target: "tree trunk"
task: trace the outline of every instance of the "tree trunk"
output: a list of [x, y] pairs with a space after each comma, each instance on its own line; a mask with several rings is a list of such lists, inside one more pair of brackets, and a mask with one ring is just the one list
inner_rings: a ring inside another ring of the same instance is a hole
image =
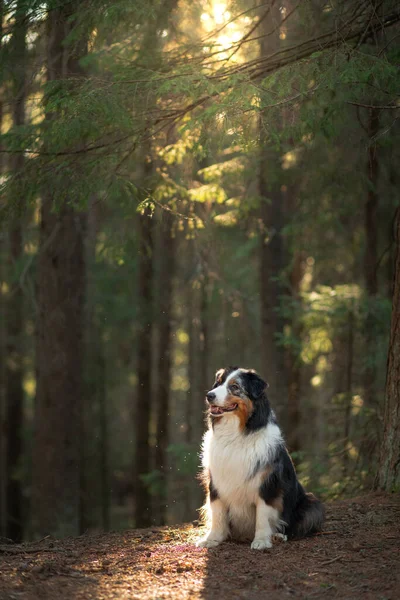
[[[386, 274], [386, 290], [388, 299], [392, 302], [393, 294], [393, 288], [394, 272], [395, 260], [394, 245], [392, 242], [393, 238], [394, 228], [396, 225], [394, 217], [388, 221], [387, 235], [387, 239], [389, 243]], [[395, 154], [394, 150], [396, 142], [392, 141], [393, 147], [390, 155], [389, 170], [390, 195], [395, 196], [397, 189], [397, 172], [398, 172]], [[394, 209], [392, 201], [391, 206], [392, 210]]]
[[[22, 451], [22, 436], [23, 402], [24, 395], [23, 388], [23, 362], [22, 347], [23, 325], [23, 293], [17, 280], [12, 289], [7, 306], [6, 365], [6, 421], [7, 433], [6, 456], [7, 488], [6, 500], [7, 510], [7, 517], [6, 536], [16, 541], [21, 541], [23, 532], [22, 521], [22, 489], [20, 477], [18, 470], [20, 463]], [[22, 257], [22, 234], [21, 227], [14, 225], [10, 233], [9, 245], [10, 267], [16, 270], [16, 266]]]
[[[277, 334], [283, 334], [283, 320], [278, 311], [283, 290], [279, 280], [284, 263], [284, 252], [282, 236], [283, 218], [283, 198], [280, 186], [280, 158], [276, 151], [271, 147], [265, 127], [263, 111], [261, 113], [259, 123], [260, 153], [259, 158], [258, 185], [258, 191], [261, 201], [260, 216], [262, 225], [260, 248], [260, 290], [262, 375], [268, 380], [273, 398], [282, 398], [286, 396], [283, 384], [285, 378], [284, 359], [284, 351], [277, 346]], [[260, 45], [260, 56], [267, 56], [279, 47], [279, 27], [274, 33], [262, 38]], [[261, 26], [261, 33], [268, 33], [280, 22], [279, 5], [271, 7], [269, 15]]]
[[[288, 384], [288, 428], [287, 426], [288, 435], [287, 439], [290, 452], [297, 452], [301, 449], [300, 436], [301, 414], [300, 404], [301, 364], [300, 352], [299, 347], [289, 346], [286, 353], [286, 360]], [[301, 252], [295, 250], [293, 260], [293, 264], [290, 275], [290, 298], [292, 302], [294, 312], [291, 322], [292, 338], [298, 342], [299, 346], [302, 333], [302, 328], [299, 318], [301, 301], [300, 288], [304, 273], [304, 258]]]
[[365, 278], [367, 291], [370, 296], [375, 296], [378, 291], [377, 268], [377, 230], [378, 190], [378, 185], [379, 167], [376, 143], [375, 138], [379, 131], [379, 109], [371, 108], [369, 117], [368, 128], [369, 143], [367, 165], [367, 176], [368, 184], [367, 201], [365, 207], [365, 224], [366, 238], [365, 261]]
[[139, 217], [139, 326], [137, 347], [138, 357], [137, 376], [138, 380], [137, 389], [137, 415], [135, 427], [136, 431], [135, 485], [135, 527], [146, 527], [152, 524], [151, 501], [148, 487], [143, 479], [151, 470], [151, 455], [149, 441], [152, 396], [151, 381], [152, 347], [152, 307], [153, 295], [152, 291], [153, 273], [153, 220], [149, 209], [145, 209], [144, 213]]
[[110, 528], [110, 513], [109, 462], [108, 425], [106, 386], [106, 363], [104, 355], [102, 351], [102, 344], [100, 336], [98, 336], [99, 347], [97, 354], [97, 367], [99, 374], [99, 379], [97, 389], [97, 401], [99, 408], [99, 419], [100, 423], [99, 446], [100, 477], [101, 493], [100, 499], [102, 524], [103, 530], [108, 531]]
[[[206, 341], [205, 345], [207, 349], [207, 328], [203, 326], [202, 337], [200, 331], [201, 320], [206, 321], [207, 317], [207, 300], [205, 290], [198, 290], [195, 286], [195, 277], [189, 279], [187, 287], [187, 299], [188, 343], [188, 374], [189, 386], [186, 416], [187, 422], [186, 442], [191, 453], [198, 454], [204, 429], [204, 416], [205, 404], [204, 391], [210, 383], [202, 379], [207, 373], [207, 357], [203, 352], [204, 346], [201, 337]], [[189, 492], [185, 497], [185, 520], [196, 518], [196, 510], [200, 508], [204, 500], [203, 491], [198, 481], [194, 480]], [[189, 239], [190, 249], [189, 253], [191, 270], [197, 272], [197, 267], [195, 244], [194, 239]], [[200, 319], [200, 294], [202, 298], [202, 319]]]
[[91, 198], [89, 205], [86, 242], [87, 284], [85, 317], [86, 321], [85, 360], [85, 376], [86, 381], [83, 405], [81, 458], [82, 462], [81, 475], [81, 531], [101, 527], [105, 530], [109, 529], [110, 524], [109, 503], [108, 433], [107, 420], [106, 389], [106, 366], [104, 358], [103, 341], [95, 313], [96, 293], [93, 272], [95, 268], [96, 256], [96, 245], [98, 230], [98, 199]]
[[160, 262], [159, 289], [158, 349], [158, 392], [156, 396], [157, 400], [157, 443], [155, 455], [156, 463], [156, 468], [162, 475], [162, 490], [159, 497], [159, 518], [162, 525], [166, 523], [166, 508], [168, 461], [167, 450], [169, 442], [169, 407], [171, 380], [172, 346], [171, 333], [172, 329], [173, 291], [173, 281], [175, 266], [175, 239], [173, 229], [173, 218], [171, 213], [164, 211], [161, 217], [161, 250], [162, 254]]
[[[38, 306], [36, 366], [37, 370], [37, 384], [33, 462], [32, 507], [32, 530], [34, 535], [50, 534], [59, 537], [79, 534], [80, 478], [81, 401], [83, 390], [82, 370], [84, 355], [84, 303], [86, 283], [85, 252], [86, 214], [78, 212], [64, 203], [57, 212], [53, 211], [53, 189], [43, 189], [42, 198], [40, 233], [40, 244], [37, 269], [37, 302]], [[67, 38], [71, 32], [71, 16], [77, 9], [78, 3], [71, 3], [51, 10], [48, 14], [48, 78], [51, 82], [65, 77], [83, 75], [78, 62], [86, 51], [86, 42], [75, 42], [73, 49], [67, 46]], [[54, 118], [54, 114], [46, 118]]]
[[[209, 363], [208, 365], [209, 351], [209, 335], [208, 312], [208, 288], [209, 284], [207, 272], [208, 265], [204, 261], [202, 268], [203, 272], [201, 278], [201, 282], [199, 306], [199, 319], [200, 363], [199, 367], [200, 379], [201, 384], [207, 388], [212, 383], [210, 377], [212, 376], [208, 373]], [[205, 393], [201, 392], [203, 396], [203, 398]]]
[[[348, 319], [347, 356], [346, 369], [345, 410], [344, 437], [347, 449], [349, 448], [350, 438], [351, 410], [352, 406], [353, 388], [354, 336], [354, 308], [352, 305], [349, 310]], [[344, 475], [348, 475], [349, 458], [350, 458], [348, 450], [344, 455], [343, 462]]]
[[375, 483], [375, 487], [390, 492], [400, 490], [400, 210], [397, 208], [396, 229], [396, 260], [394, 273], [393, 296], [391, 326], [387, 366], [387, 373], [385, 394], [383, 439], [381, 444], [379, 465]]
[[[22, 483], [18, 472], [22, 453], [22, 430], [24, 393], [23, 388], [23, 353], [22, 349], [23, 333], [23, 293], [18, 280], [13, 277], [17, 274], [23, 254], [23, 236], [21, 222], [21, 216], [23, 208], [23, 201], [18, 192], [18, 181], [21, 176], [25, 161], [23, 153], [13, 155], [10, 167], [16, 182], [16, 197], [13, 202], [16, 216], [12, 219], [9, 236], [9, 274], [14, 283], [12, 287], [7, 308], [7, 325], [6, 396], [6, 408], [7, 441], [6, 456], [7, 484], [7, 518], [6, 535], [13, 540], [21, 541], [23, 532], [22, 497]], [[13, 71], [13, 89], [14, 93], [13, 106], [13, 127], [22, 127], [25, 123], [26, 73], [26, 43], [27, 21], [25, 3], [19, 0], [16, 8], [12, 39], [12, 50], [15, 67]]]
[[[187, 282], [186, 291], [186, 304], [187, 310], [186, 314], [188, 339], [187, 368], [187, 374], [189, 385], [186, 407], [186, 424], [185, 441], [190, 452], [192, 452], [196, 438], [196, 428], [197, 418], [196, 409], [198, 409], [197, 402], [196, 356], [195, 343], [196, 330], [195, 323], [195, 307], [193, 283], [191, 279]], [[190, 520], [196, 508], [196, 492], [194, 486], [191, 485], [184, 497], [184, 522]], [[193, 240], [188, 240], [191, 250], [193, 245]], [[193, 252], [189, 253], [191, 259]]]
[[[5, 391], [5, 366], [6, 352], [5, 348], [6, 342], [6, 295], [3, 290], [3, 285], [0, 286], [0, 535], [5, 536], [6, 532], [6, 480], [7, 476], [6, 463], [6, 414]], [[5, 245], [6, 231], [4, 225], [0, 228], [0, 284], [5, 280], [5, 265], [6, 243]], [[3, 35], [4, 2], [0, 0], [0, 53], [2, 49]], [[3, 103], [0, 97], [0, 131], [2, 130], [3, 118]], [[4, 154], [0, 153], [0, 177], [2, 176], [4, 167]]]
[[379, 109], [371, 108], [369, 114], [368, 129], [369, 143], [367, 163], [367, 177], [368, 183], [367, 200], [365, 206], [365, 229], [366, 241], [364, 266], [365, 274], [365, 282], [368, 304], [367, 308], [368, 312], [365, 325], [366, 339], [366, 354], [368, 363], [365, 370], [364, 383], [365, 405], [369, 408], [377, 406], [375, 379], [376, 380], [375, 355], [376, 342], [375, 340], [373, 306], [378, 290], [377, 266], [378, 262], [378, 204], [379, 200], [378, 189], [379, 165], [375, 138], [379, 130]]
[[[188, 445], [192, 444], [196, 429], [195, 425], [197, 401], [196, 387], [197, 383], [196, 376], [196, 348], [195, 339], [196, 335], [195, 314], [195, 307], [193, 283], [191, 278], [187, 285], [187, 294], [186, 298], [187, 308], [187, 321], [188, 343], [187, 370], [187, 375], [189, 384], [188, 397], [188, 401], [186, 407], [186, 441]], [[188, 242], [192, 245], [192, 239]]]

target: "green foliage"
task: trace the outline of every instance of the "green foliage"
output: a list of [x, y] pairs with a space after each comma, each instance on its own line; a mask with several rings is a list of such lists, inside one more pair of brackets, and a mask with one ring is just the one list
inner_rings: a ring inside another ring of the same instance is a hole
[[223, 188], [217, 184], [206, 184], [189, 190], [189, 196], [191, 200], [195, 202], [205, 203], [215, 203], [220, 204], [225, 202], [227, 198], [226, 194]]
[[[301, 3], [285, 25], [277, 50], [259, 60], [259, 27], [254, 30], [255, 39], [226, 50], [218, 35], [231, 31], [227, 25], [212, 36], [203, 28], [202, 13], [214, 18], [207, 3], [116, 0], [80, 3], [64, 47], [72, 49], [83, 37], [89, 41], [87, 54], [81, 58], [82, 76], [46, 82], [44, 56], [46, 13], [41, 2], [30, 0], [25, 4], [31, 39], [27, 63], [27, 124], [12, 127], [13, 87], [13, 30], [15, 3], [5, 3], [7, 28], [0, 52], [4, 120], [0, 144], [9, 161], [2, 161], [0, 217], [7, 222], [16, 217], [31, 222], [24, 241], [28, 251], [7, 275], [7, 290], [22, 278], [32, 314], [35, 302], [33, 294], [39, 235], [37, 209], [44, 197], [50, 198], [55, 212], [67, 205], [95, 216], [93, 255], [89, 261], [91, 321], [97, 329], [106, 364], [105, 389], [109, 410], [110, 466], [130, 468], [135, 444], [132, 434], [132, 403], [140, 407], [141, 397], [135, 397], [137, 336], [141, 324], [138, 306], [138, 214], [150, 214], [155, 228], [154, 251], [155, 274], [161, 274], [163, 250], [158, 229], [163, 211], [173, 215], [173, 235], [176, 245], [172, 336], [183, 330], [191, 341], [174, 352], [172, 370], [178, 385], [171, 392], [171, 405], [177, 413], [168, 451], [172, 472], [151, 471], [143, 478], [153, 497], [167, 497], [169, 485], [181, 476], [193, 483], [198, 467], [199, 438], [189, 444], [177, 423], [185, 424], [189, 387], [193, 397], [209, 384], [198, 380], [201, 364], [209, 377], [216, 366], [239, 363], [268, 372], [270, 365], [261, 364], [263, 343], [292, 358], [301, 371], [302, 449], [294, 455], [303, 482], [328, 497], [335, 497], [368, 486], [375, 459], [366, 464], [365, 446], [376, 447], [375, 429], [371, 425], [381, 412], [390, 308], [386, 291], [390, 265], [389, 226], [399, 199], [396, 164], [400, 161], [397, 119], [400, 82], [398, 75], [399, 48], [392, 37], [387, 47], [361, 35], [339, 41], [346, 3], [336, 3], [322, 11], [311, 2]], [[283, 319], [284, 327], [270, 340], [260, 339], [260, 239], [273, 240], [279, 229], [284, 249], [283, 270], [272, 269], [267, 283], [279, 282], [283, 291], [272, 311]], [[377, 216], [379, 293], [373, 298], [366, 296], [363, 270], [366, 245], [364, 215], [367, 192], [372, 189], [367, 166], [370, 147], [376, 147], [379, 159], [379, 208]], [[283, 223], [262, 222], [259, 209], [278, 192], [282, 201]], [[376, 404], [364, 405], [365, 372], [373, 366], [376, 371]], [[338, 43], [302, 54], [317, 37], [335, 29]], [[380, 107], [378, 134], [372, 139], [367, 129], [371, 106]], [[304, 270], [299, 290], [292, 289], [294, 257], [300, 255]], [[238, 17], [240, 37], [257, 24], [255, 12]], [[156, 280], [153, 286], [155, 312], [163, 292]], [[249, 8], [235, 2], [228, 7], [232, 17]], [[21, 170], [14, 169], [13, 158], [23, 152], [25, 160]], [[260, 164], [265, 174], [267, 193], [259, 191]], [[31, 340], [29, 372], [33, 374], [32, 332], [25, 336]], [[373, 351], [365, 346], [368, 335], [374, 339]], [[191, 407], [201, 422], [202, 406]], [[60, 8], [59, 0], [47, 4], [49, 10]], [[151, 445], [153, 449], [156, 433], [152, 422]], [[394, 8], [385, 1], [386, 12]]]

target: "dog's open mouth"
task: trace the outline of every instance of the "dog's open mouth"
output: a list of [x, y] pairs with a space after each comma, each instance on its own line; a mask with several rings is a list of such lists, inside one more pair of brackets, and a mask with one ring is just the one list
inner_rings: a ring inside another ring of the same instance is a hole
[[231, 412], [235, 410], [238, 406], [238, 405], [239, 404], [235, 403], [226, 407], [222, 407], [214, 405], [211, 405], [210, 408], [211, 415], [215, 415], [216, 416], [221, 415], [226, 412]]

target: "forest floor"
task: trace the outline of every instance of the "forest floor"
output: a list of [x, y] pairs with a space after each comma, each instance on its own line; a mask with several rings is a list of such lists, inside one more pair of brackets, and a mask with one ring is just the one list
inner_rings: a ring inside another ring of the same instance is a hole
[[248, 600], [296, 598], [325, 599], [331, 598], [387, 600], [400, 598], [400, 496], [371, 494], [362, 497], [327, 504], [327, 518], [324, 531], [315, 537], [287, 543], [276, 543], [272, 549], [262, 552], [252, 551], [248, 545], [229, 542], [210, 550], [195, 548], [194, 541], [203, 533], [201, 528], [190, 525], [82, 536], [61, 541], [47, 538], [33, 544], [0, 544], [0, 600], [6, 600], [173, 599], [192, 599], [227, 600], [243, 598]]

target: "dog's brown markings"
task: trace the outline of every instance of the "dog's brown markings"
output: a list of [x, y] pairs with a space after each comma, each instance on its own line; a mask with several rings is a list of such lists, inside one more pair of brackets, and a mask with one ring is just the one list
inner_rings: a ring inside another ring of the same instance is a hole
[[229, 404], [236, 403], [238, 404], [238, 407], [234, 413], [239, 419], [240, 423], [239, 424], [240, 430], [243, 431], [246, 425], [247, 421], [250, 416], [252, 412], [252, 405], [250, 400], [241, 398], [236, 396], [229, 396], [228, 401], [229, 399]]
[[270, 476], [272, 472], [272, 467], [268, 466], [261, 471], [260, 472], [260, 478], [261, 482], [262, 482]]
[[274, 508], [280, 513], [278, 514], [282, 514], [283, 510], [283, 495], [281, 491], [278, 496], [269, 502], [268, 504]]
[[222, 417], [218, 418], [218, 417], [213, 419], [212, 421], [213, 427], [219, 426], [217, 425], [222, 422], [224, 417], [223, 415]]
[[199, 474], [198, 472], [197, 479], [198, 479], [206, 494], [208, 494], [209, 490], [209, 486], [211, 478], [209, 469], [204, 468]]

